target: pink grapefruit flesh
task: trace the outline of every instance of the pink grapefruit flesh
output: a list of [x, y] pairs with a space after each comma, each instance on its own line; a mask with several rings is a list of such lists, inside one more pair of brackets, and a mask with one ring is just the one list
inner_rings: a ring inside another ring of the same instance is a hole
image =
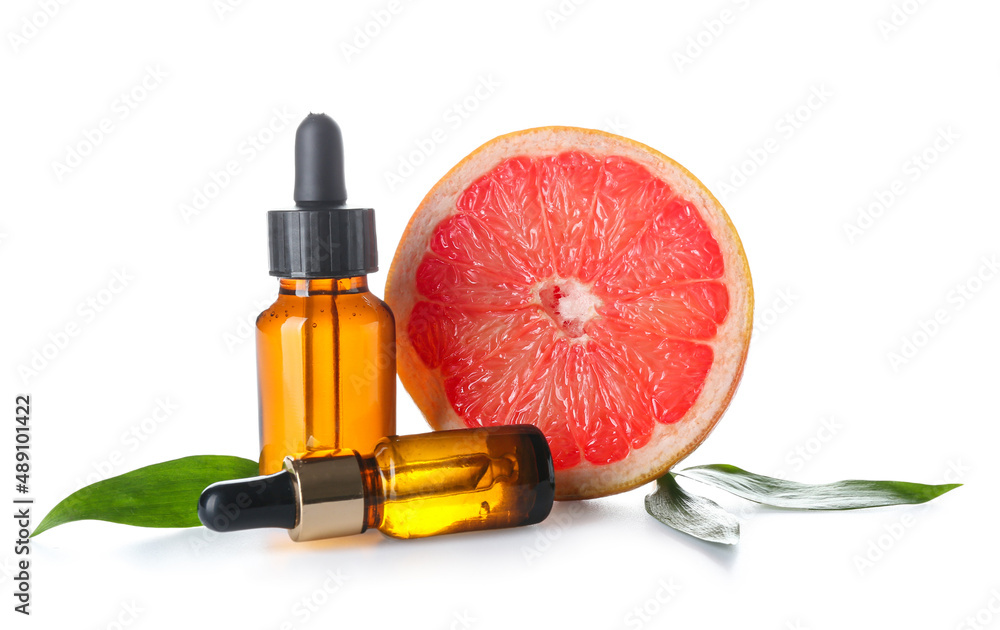
[[658, 476], [700, 444], [725, 410], [741, 375], [751, 331], [752, 293], [749, 271], [739, 238], [722, 207], [697, 179], [671, 159], [640, 143], [598, 131], [566, 127], [547, 127], [504, 135], [480, 147], [448, 173], [425, 197], [406, 230], [389, 271], [386, 297], [396, 316], [399, 373], [403, 383], [434, 429], [527, 423], [541, 427], [553, 452], [558, 499], [591, 498], [631, 489]]

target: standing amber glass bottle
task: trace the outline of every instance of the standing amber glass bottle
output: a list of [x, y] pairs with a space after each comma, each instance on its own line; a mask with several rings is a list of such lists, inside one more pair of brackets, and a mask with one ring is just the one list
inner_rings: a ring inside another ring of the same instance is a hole
[[377, 252], [373, 209], [347, 207], [341, 134], [334, 120], [322, 114], [311, 114], [301, 123], [296, 136], [296, 210], [269, 211], [270, 274], [279, 278], [279, 294], [276, 301], [257, 318], [257, 356], [261, 453], [259, 462], [261, 474], [278, 472], [286, 455], [297, 457], [315, 450], [348, 448], [369, 451], [381, 437], [395, 434], [395, 338], [393, 317], [387, 305], [368, 291], [367, 274], [377, 270]]

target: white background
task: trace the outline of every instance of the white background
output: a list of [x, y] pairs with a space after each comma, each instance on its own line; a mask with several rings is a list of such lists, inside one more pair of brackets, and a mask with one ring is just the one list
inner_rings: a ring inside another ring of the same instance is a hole
[[[79, 2], [44, 11], [45, 1], [6, 0], [2, 16], [0, 254], [6, 429], [0, 451], [0, 500], [12, 499], [14, 395], [32, 394], [34, 522], [83, 481], [190, 454], [257, 455], [257, 424], [254, 355], [248, 325], [277, 289], [267, 274], [265, 210], [291, 205], [293, 127], [309, 110], [330, 112], [345, 130], [351, 200], [376, 207], [383, 269], [371, 278], [377, 294], [407, 217], [438, 178], [476, 146], [501, 133], [550, 123], [601, 128], [642, 140], [682, 162], [722, 199], [743, 239], [755, 281], [758, 323], [742, 384], [723, 422], [687, 464], [722, 462], [811, 482], [870, 477], [968, 484], [929, 505], [841, 513], [765, 511], [727, 500], [743, 516], [743, 539], [736, 549], [705, 544], [670, 530], [643, 512], [645, 488], [608, 499], [557, 505], [548, 522], [531, 528], [399, 542], [377, 533], [301, 546], [274, 531], [210, 537], [205, 530], [143, 530], [99, 522], [74, 523], [49, 531], [32, 544], [32, 617], [12, 613], [13, 521], [5, 518], [0, 603], [16, 628], [327, 627], [497, 628], [556, 627], [949, 628], [1000, 625], [1000, 553], [995, 545], [999, 279], [984, 261], [1000, 254], [996, 193], [1000, 59], [997, 3], [886, 0], [809, 3], [789, 0], [690, 2], [402, 2], [385, 25], [389, 2], [246, 2], [220, 14], [221, 2]], [[427, 426], [401, 389], [398, 430], [417, 433]], [[38, 350], [51, 356], [35, 376], [18, 373]], [[186, 220], [181, 209], [201, 191], [214, 197]], [[218, 189], [211, 178], [233, 160], [239, 171]], [[87, 155], [66, 173], [67, 150], [82, 145]], [[61, 349], [47, 348], [70, 324], [79, 330]], [[158, 423], [149, 420], [160, 399], [176, 408]], [[410, 155], [440, 127], [429, 157]], [[102, 120], [109, 131], [87, 148]], [[86, 306], [88, 299], [106, 300], [99, 313]]]

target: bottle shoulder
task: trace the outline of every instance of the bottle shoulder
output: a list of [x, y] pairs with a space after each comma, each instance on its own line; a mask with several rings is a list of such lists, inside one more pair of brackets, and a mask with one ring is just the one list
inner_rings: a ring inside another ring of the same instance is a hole
[[260, 312], [256, 318], [255, 324], [258, 329], [274, 324], [278, 312], [284, 309], [281, 298], [285, 296], [278, 295], [274, 301]]
[[369, 291], [359, 293], [347, 294], [337, 296], [336, 303], [338, 309], [343, 317], [371, 319], [382, 321], [394, 322], [394, 318], [390, 308], [384, 301]]
[[362, 324], [376, 323], [380, 325], [394, 328], [395, 321], [390, 307], [382, 300], [368, 290], [363, 291], [309, 295], [299, 295], [280, 293], [272, 304], [266, 308], [257, 316], [256, 326], [260, 331], [271, 330], [283, 326], [290, 321], [296, 325], [308, 322], [320, 323], [329, 322], [336, 318], [344, 322]]

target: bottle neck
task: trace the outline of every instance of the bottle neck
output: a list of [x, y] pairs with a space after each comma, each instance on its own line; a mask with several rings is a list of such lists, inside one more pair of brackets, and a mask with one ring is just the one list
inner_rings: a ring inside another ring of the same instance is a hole
[[367, 276], [363, 275], [345, 278], [317, 278], [309, 279], [279, 278], [279, 295], [292, 295], [300, 297], [306, 297], [318, 295], [329, 295], [368, 292]]
[[383, 519], [383, 512], [385, 500], [384, 488], [379, 465], [374, 455], [360, 457], [360, 465], [365, 502], [365, 529], [379, 529]]

